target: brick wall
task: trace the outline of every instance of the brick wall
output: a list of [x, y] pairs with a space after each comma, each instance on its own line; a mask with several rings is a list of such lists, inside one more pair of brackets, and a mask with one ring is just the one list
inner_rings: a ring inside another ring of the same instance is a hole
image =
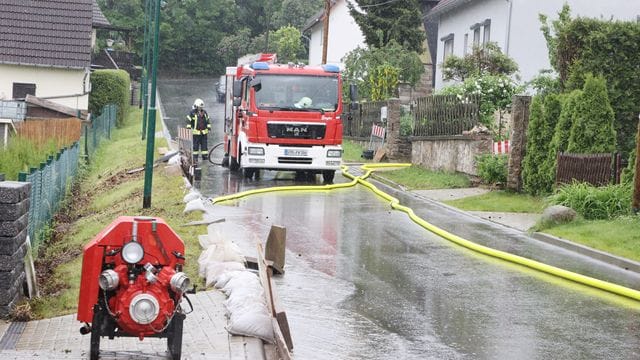
[[24, 260], [27, 250], [27, 231], [29, 203], [31, 184], [22, 182], [0, 181], [0, 317], [7, 317], [24, 295], [23, 286], [26, 279]]

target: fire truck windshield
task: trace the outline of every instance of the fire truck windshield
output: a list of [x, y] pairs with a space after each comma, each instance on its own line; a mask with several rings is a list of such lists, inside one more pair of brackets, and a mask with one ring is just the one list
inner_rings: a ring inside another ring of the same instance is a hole
[[321, 112], [330, 111], [335, 111], [338, 107], [338, 93], [340, 90], [338, 87], [338, 78], [334, 76], [285, 75], [273, 74], [261, 74], [255, 77], [259, 77], [261, 81], [261, 89], [255, 93], [255, 102], [258, 109], [269, 110], [308, 111], [317, 111]]

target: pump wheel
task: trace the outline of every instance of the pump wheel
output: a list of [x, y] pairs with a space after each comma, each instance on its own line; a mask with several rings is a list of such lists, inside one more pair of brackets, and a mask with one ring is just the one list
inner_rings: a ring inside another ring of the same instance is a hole
[[102, 324], [104, 319], [104, 315], [102, 309], [98, 305], [94, 305], [94, 313], [92, 322], [91, 327], [90, 352], [90, 360], [99, 360], [99, 351], [101, 334], [102, 328]]
[[252, 168], [243, 168], [242, 171], [244, 178], [249, 179], [253, 178], [254, 176], [257, 172], [257, 170]]
[[169, 327], [167, 334], [167, 347], [172, 359], [175, 360], [180, 360], [181, 356], [181, 352], [183, 332], [183, 322], [186, 316], [183, 314], [177, 313], [173, 318]]
[[326, 170], [322, 172], [323, 180], [325, 184], [329, 184], [333, 183], [334, 178], [335, 174], [335, 171], [331, 170]]

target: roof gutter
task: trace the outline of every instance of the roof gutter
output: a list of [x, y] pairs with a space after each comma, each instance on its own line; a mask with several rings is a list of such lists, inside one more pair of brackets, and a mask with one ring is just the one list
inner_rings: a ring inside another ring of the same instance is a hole
[[426, 18], [433, 19], [438, 17], [446, 13], [456, 9], [461, 6], [467, 3], [474, 1], [475, 0], [452, 0], [441, 5], [441, 4], [436, 5], [426, 16]]
[[510, 36], [511, 30], [511, 24], [513, 8], [513, 4], [514, 0], [507, 0], [509, 3], [507, 18], [507, 25], [505, 39], [505, 55], [509, 55]]

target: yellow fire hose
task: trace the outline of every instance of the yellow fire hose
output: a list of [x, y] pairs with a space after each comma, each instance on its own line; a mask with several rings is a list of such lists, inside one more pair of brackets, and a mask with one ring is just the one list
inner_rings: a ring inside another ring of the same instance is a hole
[[209, 200], [214, 204], [237, 199], [252, 195], [278, 191], [324, 191], [355, 186], [359, 183], [365, 186], [382, 198], [388, 201], [393, 209], [401, 211], [407, 214], [411, 220], [427, 230], [454, 243], [479, 253], [500, 259], [585, 285], [636, 300], [640, 301], [640, 291], [629, 288], [576, 273], [520, 256], [474, 243], [470, 241], [448, 232], [429, 223], [415, 214], [412, 209], [400, 204], [399, 200], [382, 191], [371, 183], [365, 180], [375, 169], [384, 168], [395, 168], [412, 166], [409, 164], [385, 163], [387, 164], [367, 164], [360, 167], [366, 171], [362, 176], [355, 176], [349, 173], [346, 166], [341, 167], [343, 175], [353, 180], [347, 183], [324, 185], [294, 186], [286, 186], [256, 189], [214, 198]]

